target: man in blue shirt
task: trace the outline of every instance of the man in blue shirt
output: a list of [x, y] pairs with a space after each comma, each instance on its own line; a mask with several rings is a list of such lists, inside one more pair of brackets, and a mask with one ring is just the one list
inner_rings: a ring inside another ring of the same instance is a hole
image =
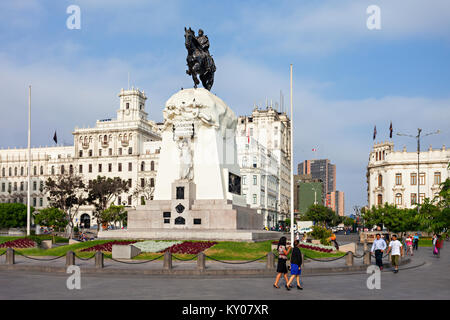
[[413, 238], [413, 250], [418, 250], [419, 236], [417, 232]]
[[380, 269], [381, 271], [383, 268], [383, 263], [382, 261], [383, 253], [387, 246], [385, 240], [381, 238], [381, 236], [380, 234], [376, 234], [376, 238], [373, 243], [371, 250], [372, 253], [375, 252], [376, 264]]

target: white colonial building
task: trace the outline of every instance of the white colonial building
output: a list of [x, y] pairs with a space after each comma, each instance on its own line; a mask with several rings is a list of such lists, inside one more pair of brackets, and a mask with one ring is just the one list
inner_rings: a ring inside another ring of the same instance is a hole
[[[144, 92], [134, 88], [130, 90], [120, 90], [120, 104], [116, 119], [97, 120], [95, 128], [75, 128], [73, 133], [74, 139], [74, 146], [31, 148], [31, 205], [38, 209], [48, 206], [46, 195], [43, 191], [45, 182], [49, 177], [70, 172], [82, 175], [87, 185], [98, 176], [115, 177], [128, 181], [129, 191], [121, 195], [115, 199], [116, 204], [131, 206], [141, 203], [146, 200], [143, 195], [132, 196], [138, 186], [154, 187], [160, 147], [160, 138], [157, 125], [152, 121], [147, 120], [147, 114], [145, 108], [146, 97]], [[0, 166], [1, 170], [0, 183], [0, 202], [19, 202], [26, 203], [27, 195], [27, 166], [28, 154], [27, 149], [5, 149], [0, 151]], [[77, 222], [92, 224], [92, 207], [86, 206], [80, 209], [77, 218]]]
[[417, 151], [413, 152], [407, 152], [405, 147], [402, 151], [395, 151], [393, 142], [384, 142], [375, 144], [369, 156], [369, 162], [367, 167], [368, 199], [369, 208], [386, 203], [395, 204], [401, 208], [411, 208], [416, 206], [418, 198], [421, 204], [425, 198], [433, 199], [438, 193], [440, 189], [439, 185], [449, 177], [450, 150], [447, 150], [444, 145], [441, 149], [432, 149], [431, 147], [426, 151], [420, 151], [420, 170], [419, 177], [417, 168], [418, 158]]
[[[290, 163], [291, 159], [290, 138], [290, 120], [285, 112], [280, 112], [268, 105], [265, 109], [261, 109], [256, 106], [250, 116], [240, 116], [238, 119], [237, 131], [236, 136], [242, 138], [238, 139], [238, 150], [245, 150], [247, 144], [251, 145], [254, 141], [259, 143], [255, 145], [257, 151], [259, 145], [265, 148], [266, 159], [271, 159], [267, 169], [267, 175], [272, 175], [276, 172], [277, 194], [276, 198], [265, 196], [263, 201], [276, 201], [275, 208], [277, 222], [282, 221], [289, 217], [290, 207]], [[250, 168], [246, 167], [244, 171], [247, 176], [259, 175], [260, 168]], [[253, 205], [254, 199], [254, 193], [247, 192], [248, 203]], [[275, 214], [271, 213], [265, 219], [266, 223]], [[272, 207], [267, 207], [263, 210], [267, 212], [272, 212]], [[248, 158], [248, 163], [252, 166], [253, 156]], [[259, 194], [257, 191], [257, 203], [261, 203]], [[270, 192], [276, 189], [272, 188]], [[258, 154], [254, 155], [258, 158]], [[273, 163], [275, 159], [276, 165]], [[265, 226], [269, 226], [268, 222]]]
[[246, 197], [247, 203], [253, 208], [257, 209], [257, 212], [264, 216], [264, 225], [270, 228], [276, 226], [278, 215], [277, 206], [279, 199], [279, 162], [276, 156], [261, 144], [253, 138], [245, 137], [240, 136], [236, 138], [237, 142], [238, 162], [241, 169], [242, 194]]

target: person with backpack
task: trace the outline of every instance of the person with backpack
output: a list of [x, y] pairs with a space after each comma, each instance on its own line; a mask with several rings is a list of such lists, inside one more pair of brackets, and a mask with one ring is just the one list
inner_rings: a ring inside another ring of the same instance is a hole
[[291, 247], [287, 248], [287, 240], [284, 236], [280, 238], [277, 247], [278, 254], [277, 275], [275, 281], [276, 282], [272, 285], [276, 288], [279, 288], [278, 283], [282, 275], [283, 275], [284, 278], [286, 282], [286, 289], [287, 287], [288, 280], [287, 276], [287, 272], [288, 272], [286, 264], [287, 260], [287, 257], [292, 248]]
[[295, 239], [294, 243], [294, 247], [292, 251], [291, 260], [291, 276], [287, 284], [286, 289], [290, 290], [291, 286], [290, 286], [294, 279], [295, 278], [296, 278], [297, 284], [297, 289], [299, 290], [303, 290], [303, 288], [300, 283], [300, 279], [302, 262], [302, 256], [301, 251], [299, 247], [299, 241]]

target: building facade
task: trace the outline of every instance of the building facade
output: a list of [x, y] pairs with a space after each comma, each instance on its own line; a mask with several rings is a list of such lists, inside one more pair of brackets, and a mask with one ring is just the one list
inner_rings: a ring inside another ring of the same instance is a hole
[[305, 214], [309, 207], [314, 204], [322, 204], [322, 197], [324, 190], [324, 185], [322, 181], [318, 179], [312, 179], [310, 175], [294, 175], [294, 183], [296, 187], [294, 191], [294, 198], [295, 204], [294, 209], [295, 213], [300, 215]]
[[290, 188], [291, 142], [290, 127], [291, 125], [290, 120], [285, 112], [279, 112], [270, 106], [268, 106], [264, 109], [255, 106], [250, 116], [238, 116], [237, 132], [236, 135], [244, 139], [238, 139], [238, 143], [248, 144], [254, 141], [258, 143], [266, 149], [276, 159], [278, 168], [278, 194], [276, 202], [277, 222], [283, 221], [290, 216]]
[[376, 143], [369, 155], [369, 160], [366, 173], [368, 188], [367, 186], [368, 204], [369, 208], [387, 203], [396, 205], [401, 208], [412, 208], [416, 206], [418, 201], [422, 204], [425, 198], [433, 199], [440, 192], [440, 183], [446, 180], [449, 176], [448, 165], [450, 161], [450, 150], [447, 150], [444, 145], [441, 149], [434, 149], [430, 146], [429, 150], [420, 152], [420, 163], [419, 167], [420, 171], [418, 175], [418, 156], [417, 152], [407, 152], [406, 147], [401, 151], [395, 151], [393, 142], [383, 142], [381, 143]]
[[[31, 205], [38, 209], [48, 207], [47, 198], [44, 189], [46, 180], [59, 174], [72, 173], [81, 175], [87, 185], [98, 176], [117, 177], [128, 182], [129, 192], [119, 195], [114, 202], [119, 205], [132, 206], [151, 199], [151, 195], [134, 191], [154, 188], [160, 145], [160, 137], [157, 126], [154, 122], [147, 120], [147, 114], [145, 108], [146, 97], [144, 92], [134, 88], [130, 90], [121, 90], [119, 95], [120, 103], [116, 119], [97, 120], [95, 128], [75, 128], [73, 133], [74, 141], [74, 146], [35, 148], [31, 148]], [[1, 168], [0, 187], [0, 202], [18, 202], [27, 203], [27, 169], [28, 153], [27, 149], [8, 149], [0, 151], [0, 164]], [[93, 207], [89, 206], [82, 206], [79, 211], [75, 222], [92, 225]]]
[[322, 203], [326, 203], [326, 195], [331, 192], [336, 192], [336, 166], [328, 159], [319, 159], [317, 160], [306, 160], [298, 165], [298, 174], [301, 175], [310, 174], [313, 179], [317, 179], [321, 180], [324, 184], [325, 189], [323, 194]]

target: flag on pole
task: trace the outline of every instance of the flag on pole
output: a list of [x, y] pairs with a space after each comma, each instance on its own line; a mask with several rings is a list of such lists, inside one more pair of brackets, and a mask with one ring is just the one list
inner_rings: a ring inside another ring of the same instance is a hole
[[390, 123], [390, 129], [389, 127], [390, 133], [390, 137], [392, 140], [393, 129], [392, 124], [392, 120]]
[[53, 139], [57, 145], [57, 138], [56, 129], [53, 137]]
[[373, 140], [377, 139], [376, 138], [377, 130], [376, 131], [376, 126], [375, 124], [373, 135]]

